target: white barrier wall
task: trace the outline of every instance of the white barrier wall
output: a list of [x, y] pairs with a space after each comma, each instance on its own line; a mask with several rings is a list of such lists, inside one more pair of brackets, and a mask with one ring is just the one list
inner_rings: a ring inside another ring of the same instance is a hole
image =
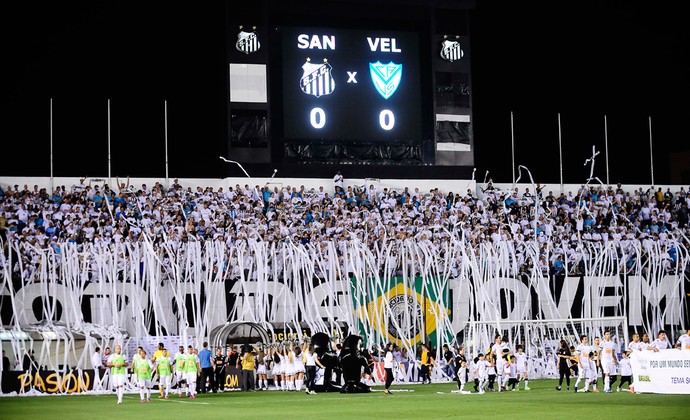
[[[248, 185], [253, 188], [257, 185], [261, 187], [268, 184], [280, 187], [295, 187], [299, 190], [303, 184], [307, 190], [312, 188], [317, 189], [322, 185], [326, 192], [332, 193], [334, 189], [333, 178], [275, 178], [265, 177], [245, 178], [180, 178], [179, 182], [185, 189], [190, 186], [194, 189], [198, 186], [203, 187], [224, 188]], [[343, 183], [345, 188], [352, 186], [375, 185], [378, 191], [388, 188], [400, 191], [407, 187], [412, 191], [416, 188], [428, 193], [430, 189], [438, 188], [443, 192], [466, 193], [468, 189], [475, 190], [477, 184], [472, 180], [430, 180], [355, 178], [345, 178]], [[51, 179], [47, 177], [0, 177], [0, 185], [4, 190], [17, 184], [21, 191], [26, 184], [30, 190], [36, 185], [41, 188], [51, 189]], [[131, 177], [130, 184], [138, 189], [144, 184], [150, 187], [159, 181], [164, 187], [173, 183], [174, 178], [139, 178]], [[77, 185], [81, 180], [77, 177], [59, 177], [52, 180], [52, 186], [64, 186], [68, 188], [73, 185]], [[93, 177], [103, 181], [91, 182], [91, 185], [97, 185], [101, 186], [105, 183], [115, 189], [116, 178], [98, 177]], [[120, 182], [126, 182], [127, 178], [120, 178]]]
[[[481, 181], [463, 179], [453, 180], [418, 179], [383, 179], [361, 178], [344, 178], [344, 187], [375, 184], [379, 192], [384, 188], [394, 189], [400, 191], [407, 187], [412, 191], [417, 188], [424, 192], [437, 188], [446, 195], [450, 192], [465, 194], [469, 188], [481, 196], [481, 191], [486, 185]], [[332, 178], [283, 178], [257, 177], [255, 178], [185, 178], [179, 179], [179, 183], [185, 188], [190, 187], [194, 189], [198, 186], [228, 189], [226, 188], [237, 185], [264, 186], [268, 183], [280, 187], [295, 187], [299, 190], [303, 184], [307, 190], [312, 188], [317, 189], [322, 185], [327, 192], [332, 192], [334, 186]], [[51, 177], [0, 177], [0, 186], [4, 189], [18, 185], [20, 190], [26, 185], [32, 190], [35, 184], [40, 188], [51, 189]], [[575, 194], [584, 184], [545, 184], [544, 196], [551, 191], [557, 196], [562, 192]], [[167, 187], [175, 179], [131, 177], [129, 183], [139, 189], [145, 183], [149, 188], [157, 182]], [[530, 183], [494, 183], [494, 187], [503, 190], [518, 188], [519, 193], [523, 193], [527, 187], [534, 195], [534, 185]], [[52, 185], [69, 187], [78, 184], [80, 180], [78, 177], [60, 177], [52, 179]], [[625, 184], [621, 186], [625, 192], [632, 192], [641, 188], [645, 191], [653, 186], [647, 184]], [[669, 187], [674, 194], [679, 191], [681, 187], [688, 190], [690, 186], [665, 185], [653, 185], [655, 191], [660, 187], [664, 193]], [[113, 189], [116, 183], [116, 178], [95, 177], [104, 181], [92, 182], [92, 185], [102, 185], [107, 182]], [[126, 177], [119, 180], [126, 183]], [[617, 183], [611, 186], [616, 189]], [[590, 184], [597, 187], [599, 184]]]

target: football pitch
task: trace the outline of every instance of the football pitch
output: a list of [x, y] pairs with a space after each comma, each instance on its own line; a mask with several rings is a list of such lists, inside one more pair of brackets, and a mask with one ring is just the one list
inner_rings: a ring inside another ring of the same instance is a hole
[[351, 418], [478, 418], [495, 415], [529, 419], [580, 418], [687, 418], [690, 395], [631, 394], [627, 392], [599, 393], [578, 393], [555, 390], [556, 380], [532, 380], [530, 391], [523, 391], [464, 395], [450, 393], [456, 388], [454, 384], [412, 385], [394, 385], [392, 389], [401, 391], [386, 396], [380, 386], [373, 387], [374, 392], [367, 394], [322, 393], [308, 396], [303, 392], [260, 391], [256, 392], [228, 392], [216, 394], [203, 394], [195, 399], [179, 398], [176, 394], [168, 400], [159, 399], [157, 392], [152, 393], [152, 403], [140, 403], [138, 394], [126, 394], [123, 405], [116, 405], [116, 395], [79, 395], [36, 397], [0, 397], [0, 419], [39, 419], [43, 417], [79, 419], [109, 418], [118, 419], [143, 418], [147, 419], [248, 418], [324, 418], [328, 419]]

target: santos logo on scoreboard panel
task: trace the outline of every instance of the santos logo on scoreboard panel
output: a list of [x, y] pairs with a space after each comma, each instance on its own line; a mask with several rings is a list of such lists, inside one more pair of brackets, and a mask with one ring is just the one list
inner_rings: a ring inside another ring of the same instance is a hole
[[389, 99], [396, 91], [401, 81], [402, 71], [402, 64], [397, 64], [390, 62], [387, 64], [383, 64], [379, 61], [370, 64], [370, 74], [374, 85], [379, 94], [385, 99]]
[[323, 64], [312, 64], [309, 57], [307, 60], [302, 67], [303, 71], [303, 74], [300, 80], [300, 88], [304, 93], [318, 97], [331, 94], [334, 90], [335, 84], [332, 74], [332, 67], [325, 58]]
[[452, 62], [461, 59], [464, 55], [464, 53], [459, 42], [457, 41], [452, 41], [444, 40], [442, 44], [442, 48], [440, 52], [441, 57], [447, 61]]
[[[260, 43], [257, 34], [254, 32], [246, 32], [241, 30], [238, 34], [238, 39], [236, 43], [236, 49], [241, 52], [248, 54], [258, 51], [260, 48]], [[254, 31], [257, 27], [253, 27]], [[242, 29], [242, 26], [239, 27]]]

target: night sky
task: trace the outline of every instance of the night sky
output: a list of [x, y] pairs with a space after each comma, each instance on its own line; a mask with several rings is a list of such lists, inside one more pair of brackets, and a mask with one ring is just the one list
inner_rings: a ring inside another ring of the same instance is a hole
[[[0, 6], [3, 75], [0, 93], [0, 131], [3, 158], [0, 175], [49, 176], [49, 98], [53, 98], [55, 176], [107, 175], [107, 98], [111, 100], [112, 175], [152, 177], [164, 176], [164, 100], [168, 100], [170, 176], [203, 178], [232, 175], [217, 157], [227, 151], [226, 8], [222, 2], [188, 2], [184, 4], [98, 1]], [[515, 118], [516, 165], [527, 165], [538, 182], [559, 183], [557, 112], [561, 112], [565, 183], [583, 183], [590, 173], [584, 163], [594, 145], [603, 153], [598, 157], [595, 175], [606, 181], [604, 146], [604, 114], [608, 117], [610, 182], [650, 185], [649, 115], [652, 121], [655, 184], [690, 183], [690, 142], [685, 127], [689, 121], [690, 35], [683, 10], [673, 2], [655, 2], [642, 7], [614, 1], [566, 2], [545, 6], [529, 2], [491, 3], [479, 1], [470, 18], [477, 179], [482, 180], [486, 171], [498, 182], [511, 182], [510, 111]]]

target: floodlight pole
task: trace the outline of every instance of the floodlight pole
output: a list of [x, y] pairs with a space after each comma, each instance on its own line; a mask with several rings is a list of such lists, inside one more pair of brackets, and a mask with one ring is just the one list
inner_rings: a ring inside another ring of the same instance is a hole
[[168, 148], [168, 117], [167, 100], [164, 100], [164, 129], [165, 151], [165, 170], [166, 188], [169, 188], [170, 183], [169, 182], [169, 171]]
[[653, 148], [652, 146], [653, 142], [652, 133], [652, 121], [651, 116], [648, 117], [649, 131], [649, 135], [650, 157], [650, 167], [651, 181], [652, 185], [655, 185], [654, 180], [653, 158]]
[[51, 196], [54, 190], [54, 165], [53, 142], [53, 98], [50, 98], [50, 182]]
[[111, 164], [111, 114], [110, 99], [108, 99], [107, 104], [107, 149], [108, 171], [108, 185], [112, 185]]
[[559, 153], [559, 161], [560, 183], [560, 192], [563, 193], [564, 187], [563, 174], [563, 170], [562, 147], [562, 136], [561, 121], [561, 117], [560, 113], [557, 114], [558, 122], [558, 131]]
[[515, 176], [515, 155], [514, 134], [514, 115], [512, 111], [511, 111], [510, 115], [511, 135], [511, 144], [512, 156], [511, 160], [512, 164], [512, 180], [514, 186], [515, 184], [516, 179]]
[[608, 142], [608, 132], [607, 117], [608, 116], [604, 115], [604, 125], [605, 143], [606, 165], [606, 183], [608, 187], [610, 185], [609, 168], [609, 163]]

